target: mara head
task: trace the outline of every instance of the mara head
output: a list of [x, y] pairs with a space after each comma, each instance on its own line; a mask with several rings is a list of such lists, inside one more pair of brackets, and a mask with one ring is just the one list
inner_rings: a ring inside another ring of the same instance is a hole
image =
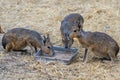
[[69, 38], [73, 38], [71, 39], [76, 38], [80, 37], [80, 36], [83, 31], [83, 27], [81, 26], [74, 26], [69, 36], [71, 37]]
[[41, 48], [41, 50], [47, 54], [49, 56], [50, 56], [54, 55], [54, 51], [53, 46], [50, 40], [49, 34], [48, 33], [46, 38], [46, 36], [43, 36], [43, 44]]

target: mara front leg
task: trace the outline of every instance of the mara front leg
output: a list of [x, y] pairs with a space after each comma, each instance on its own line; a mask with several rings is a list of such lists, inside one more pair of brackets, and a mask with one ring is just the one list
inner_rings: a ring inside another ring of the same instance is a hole
[[88, 56], [90, 51], [89, 49], [85, 48], [85, 51], [83, 59], [84, 63], [85, 64], [86, 64], [88, 60]]

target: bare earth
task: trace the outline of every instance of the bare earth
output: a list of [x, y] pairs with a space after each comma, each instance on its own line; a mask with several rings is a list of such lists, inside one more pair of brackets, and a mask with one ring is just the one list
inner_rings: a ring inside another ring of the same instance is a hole
[[[118, 43], [120, 47], [120, 0], [0, 0], [0, 24], [5, 32], [10, 29], [17, 27], [21, 27], [35, 30], [42, 33], [42, 34], [49, 33], [53, 44], [56, 45], [62, 46], [61, 38], [60, 34], [60, 30], [59, 30], [61, 22], [64, 17], [70, 13], [79, 13], [84, 17], [85, 21], [84, 26], [84, 30], [105, 32], [111, 36], [118, 42]], [[92, 59], [93, 55], [94, 56], [91, 52], [89, 58], [89, 62], [85, 65], [82, 60], [83, 54], [84, 54], [84, 50], [78, 42], [76, 39], [73, 47], [79, 48], [79, 54], [73, 62], [72, 64], [68, 65], [64, 65], [58, 62], [48, 63], [40, 62], [35, 60], [33, 54], [32, 56], [28, 55], [22, 55], [18, 53], [5, 53], [0, 41], [0, 80], [120, 80], [120, 53], [119, 51], [118, 58], [119, 60], [114, 64], [112, 66], [108, 60], [103, 63], [96, 59], [96, 60]], [[0, 39], [2, 39], [3, 34], [0, 34]]]

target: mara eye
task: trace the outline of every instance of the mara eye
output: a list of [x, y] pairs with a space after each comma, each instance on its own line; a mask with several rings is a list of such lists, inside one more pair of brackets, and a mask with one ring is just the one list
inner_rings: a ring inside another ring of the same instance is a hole
[[74, 32], [77, 32], [77, 30], [74, 30]]
[[50, 46], [46, 47], [49, 49], [50, 49]]

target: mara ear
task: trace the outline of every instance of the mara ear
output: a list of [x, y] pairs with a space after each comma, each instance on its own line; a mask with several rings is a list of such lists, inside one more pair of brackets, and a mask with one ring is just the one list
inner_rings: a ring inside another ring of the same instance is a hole
[[84, 20], [82, 16], [78, 18], [76, 22], [77, 24], [79, 29], [82, 28], [83, 28]]
[[81, 16], [79, 19], [79, 24], [81, 28], [83, 28], [84, 20], [85, 19]]
[[50, 42], [50, 38], [48, 33], [47, 36], [47, 41]]
[[80, 24], [82, 24], [79, 18], [78, 23], [78, 27], [79, 29], [83, 26]]
[[46, 42], [46, 37], [44, 35], [43, 37], [43, 42], [44, 46]]

